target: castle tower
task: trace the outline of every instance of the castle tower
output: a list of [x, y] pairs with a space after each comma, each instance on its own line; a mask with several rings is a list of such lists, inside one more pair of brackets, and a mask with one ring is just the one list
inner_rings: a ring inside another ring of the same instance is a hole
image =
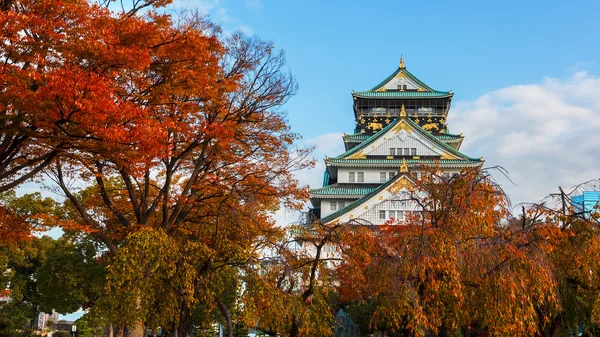
[[458, 172], [467, 167], [481, 167], [484, 159], [471, 157], [459, 152], [463, 136], [449, 133], [446, 122], [453, 95], [452, 91], [438, 91], [431, 88], [408, 71], [401, 57], [399, 66], [393, 73], [370, 90], [352, 93], [354, 115], [356, 126], [353, 134], [344, 134], [345, 152], [335, 157], [325, 157], [326, 169], [322, 188], [310, 189], [310, 196], [313, 207], [310, 212], [324, 224], [345, 222], [358, 218], [375, 225], [384, 223], [389, 219], [403, 220], [405, 214], [415, 208], [410, 202], [400, 202], [395, 196], [400, 192], [409, 190], [422, 171], [424, 166], [437, 165], [447, 176]]

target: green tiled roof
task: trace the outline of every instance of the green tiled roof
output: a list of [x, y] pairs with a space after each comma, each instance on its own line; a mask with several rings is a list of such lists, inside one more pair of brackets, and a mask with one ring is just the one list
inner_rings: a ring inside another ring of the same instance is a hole
[[[420, 80], [407, 70], [399, 67], [399, 68], [385, 79], [370, 90], [357, 92], [353, 92], [353, 96], [383, 98], [406, 98], [435, 97], [448, 97], [454, 95], [449, 91], [438, 91], [433, 89]], [[404, 74], [427, 91], [375, 91], [397, 76], [400, 72], [404, 72]]]
[[[470, 158], [468, 159], [451, 160], [435, 159], [406, 159], [406, 163], [408, 166], [429, 165], [434, 165], [438, 163], [441, 167], [456, 166], [477, 166], [483, 162], [479, 159], [474, 159]], [[386, 167], [390, 166], [393, 167], [400, 167], [402, 164], [402, 159], [330, 159], [332, 158], [326, 160], [327, 164], [347, 164], [355, 167], [359, 165], [372, 165]], [[335, 166], [343, 166], [341, 165], [332, 165]]]
[[354, 141], [363, 141], [369, 138], [371, 136], [365, 133], [358, 133], [356, 134], [352, 134], [346, 135], [343, 137], [345, 140]]
[[317, 189], [311, 189], [309, 194], [320, 195], [359, 195], [361, 196], [370, 193], [378, 187], [341, 187], [337, 184], [333, 184], [331, 185]]
[[436, 136], [439, 139], [444, 139], [442, 140], [451, 139], [457, 139], [464, 138], [460, 135], [450, 134], [441, 134]]
[[379, 92], [375, 91], [364, 91], [360, 92], [353, 92], [354, 96], [362, 97], [375, 98], [413, 98], [411, 97], [420, 98], [424, 97], [429, 98], [439, 98], [452, 96], [452, 93], [448, 92], [435, 91], [431, 92], [407, 91], [383, 91]]
[[[409, 118], [407, 117], [402, 117], [395, 120], [391, 123], [375, 134], [359, 145], [351, 149], [332, 159], [341, 159], [345, 157], [355, 153], [365, 148], [392, 128], [402, 120], [406, 121], [413, 128], [422, 135], [438, 145], [445, 150], [454, 155], [468, 160], [479, 161], [479, 159], [469, 157], [455, 149], [427, 131], [420, 126]], [[445, 161], [440, 161], [441, 163]]]

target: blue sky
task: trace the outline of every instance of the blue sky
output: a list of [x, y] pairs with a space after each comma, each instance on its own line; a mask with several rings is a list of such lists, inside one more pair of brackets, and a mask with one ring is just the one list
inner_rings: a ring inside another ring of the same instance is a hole
[[576, 69], [583, 68], [592, 73], [599, 74], [600, 47], [598, 43], [600, 2], [590, 1], [269, 1], [248, 0], [244, 1], [198, 1], [188, 0], [175, 5], [196, 6], [207, 11], [215, 22], [222, 24], [225, 30], [243, 29], [273, 42], [287, 52], [289, 66], [299, 83], [300, 91], [288, 104], [290, 120], [295, 130], [308, 138], [328, 132], [344, 132], [352, 129], [350, 90], [368, 89], [396, 69], [400, 53], [405, 56], [407, 68], [435, 89], [455, 91], [455, 100], [473, 100], [489, 91], [520, 83], [534, 83], [545, 77], [564, 77]]
[[[341, 134], [354, 129], [351, 91], [369, 89], [397, 69], [400, 55], [404, 55], [407, 69], [436, 90], [453, 90], [455, 94], [448, 121], [452, 133], [464, 133], [466, 138], [461, 150], [472, 157], [486, 157], [486, 166], [501, 165], [507, 169], [514, 183], [498, 177], [515, 204], [527, 201], [537, 201], [560, 186], [567, 188], [580, 182], [600, 177], [600, 64], [599, 21], [600, 1], [358, 1], [176, 0], [172, 8], [197, 8], [205, 12], [228, 33], [238, 29], [273, 42], [287, 53], [289, 67], [299, 84], [299, 92], [286, 106], [293, 130], [304, 137], [303, 143], [319, 145], [315, 154], [319, 161], [316, 168], [297, 174], [301, 182], [314, 186], [320, 184], [324, 167], [321, 159], [326, 155], [338, 155], [343, 149]], [[294, 216], [281, 213], [277, 219], [282, 222], [294, 220]], [[78, 313], [65, 317], [71, 319], [82, 315]]]
[[[515, 203], [537, 201], [560, 186], [567, 188], [583, 181], [600, 177], [600, 136], [596, 136], [600, 120], [600, 47], [598, 35], [600, 31], [600, 1], [278, 1], [256, 0], [175, 0], [174, 7], [195, 7], [205, 12], [227, 32], [239, 29], [273, 42], [287, 53], [289, 67], [299, 83], [299, 92], [286, 106], [293, 129], [305, 138], [305, 142], [320, 145], [314, 156], [335, 155], [342, 151], [341, 133], [354, 130], [351, 91], [371, 88], [397, 68], [400, 54], [404, 55], [407, 69], [436, 90], [453, 90], [455, 94], [448, 120], [451, 133], [465, 133], [466, 139], [461, 150], [473, 157], [485, 156], [487, 166], [502, 165], [508, 170], [514, 183], [498, 178]], [[304, 184], [318, 185], [321, 181], [323, 165], [321, 159], [316, 169], [300, 173], [299, 178]]]

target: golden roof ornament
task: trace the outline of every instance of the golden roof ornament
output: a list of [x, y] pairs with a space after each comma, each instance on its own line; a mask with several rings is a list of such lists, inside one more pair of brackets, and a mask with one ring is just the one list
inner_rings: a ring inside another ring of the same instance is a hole
[[407, 116], [404, 104], [402, 104], [400, 113], [400, 117], [407, 117]]
[[402, 164], [400, 168], [400, 172], [403, 173], [407, 173], [408, 171], [408, 167], [406, 161], [407, 160], [403, 158], [402, 160]]
[[401, 55], [399, 68], [401, 69], [405, 69], [405, 66], [403, 56]]

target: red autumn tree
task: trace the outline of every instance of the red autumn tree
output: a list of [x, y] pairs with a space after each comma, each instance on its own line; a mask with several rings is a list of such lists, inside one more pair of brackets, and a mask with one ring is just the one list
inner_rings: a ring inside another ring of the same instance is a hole
[[[202, 277], [213, 270], [218, 261], [237, 264], [250, 259], [256, 241], [278, 233], [269, 214], [282, 203], [290, 207], [299, 207], [306, 193], [292, 176], [292, 171], [313, 164], [307, 157], [308, 149], [296, 149], [292, 142], [298, 137], [290, 131], [281, 107], [296, 90], [295, 82], [284, 68], [285, 55], [274, 51], [272, 44], [237, 34], [220, 43], [217, 29], [200, 17], [187, 13], [175, 25], [168, 16], [151, 13], [146, 17], [135, 15], [115, 15], [103, 17], [99, 24], [109, 27], [104, 31], [92, 31], [90, 40], [103, 41], [91, 46], [81, 46], [79, 63], [101, 71], [99, 84], [107, 96], [90, 96], [87, 87], [64, 85], [74, 95], [56, 98], [59, 114], [67, 107], [69, 113], [102, 125], [92, 124], [100, 136], [73, 142], [60, 149], [60, 158], [52, 166], [53, 178], [70, 203], [71, 228], [88, 232], [107, 247], [110, 257], [116, 257], [123, 239], [148, 226], [153, 231], [142, 231], [138, 235], [167, 235], [177, 255], [162, 263], [178, 267], [173, 276], [142, 290], [147, 294], [168, 283], [173, 296], [169, 299], [179, 311], [159, 322], [175, 334], [187, 333], [191, 308], [198, 300]], [[182, 274], [194, 277], [199, 283], [191, 285], [178, 279]], [[67, 101], [71, 97], [90, 97], [85, 103]], [[130, 305], [149, 305], [138, 295]], [[183, 262], [193, 252], [197, 253], [198, 260]], [[197, 252], [199, 242], [211, 249]], [[114, 282], [126, 282], [128, 277], [115, 277]], [[239, 226], [239, 234], [232, 230], [226, 226]], [[114, 55], [113, 50], [122, 50], [122, 55]], [[136, 241], [133, 237], [127, 243], [134, 246]], [[79, 184], [70, 184], [70, 179], [77, 180]], [[135, 61], [125, 56], [135, 55]]]

